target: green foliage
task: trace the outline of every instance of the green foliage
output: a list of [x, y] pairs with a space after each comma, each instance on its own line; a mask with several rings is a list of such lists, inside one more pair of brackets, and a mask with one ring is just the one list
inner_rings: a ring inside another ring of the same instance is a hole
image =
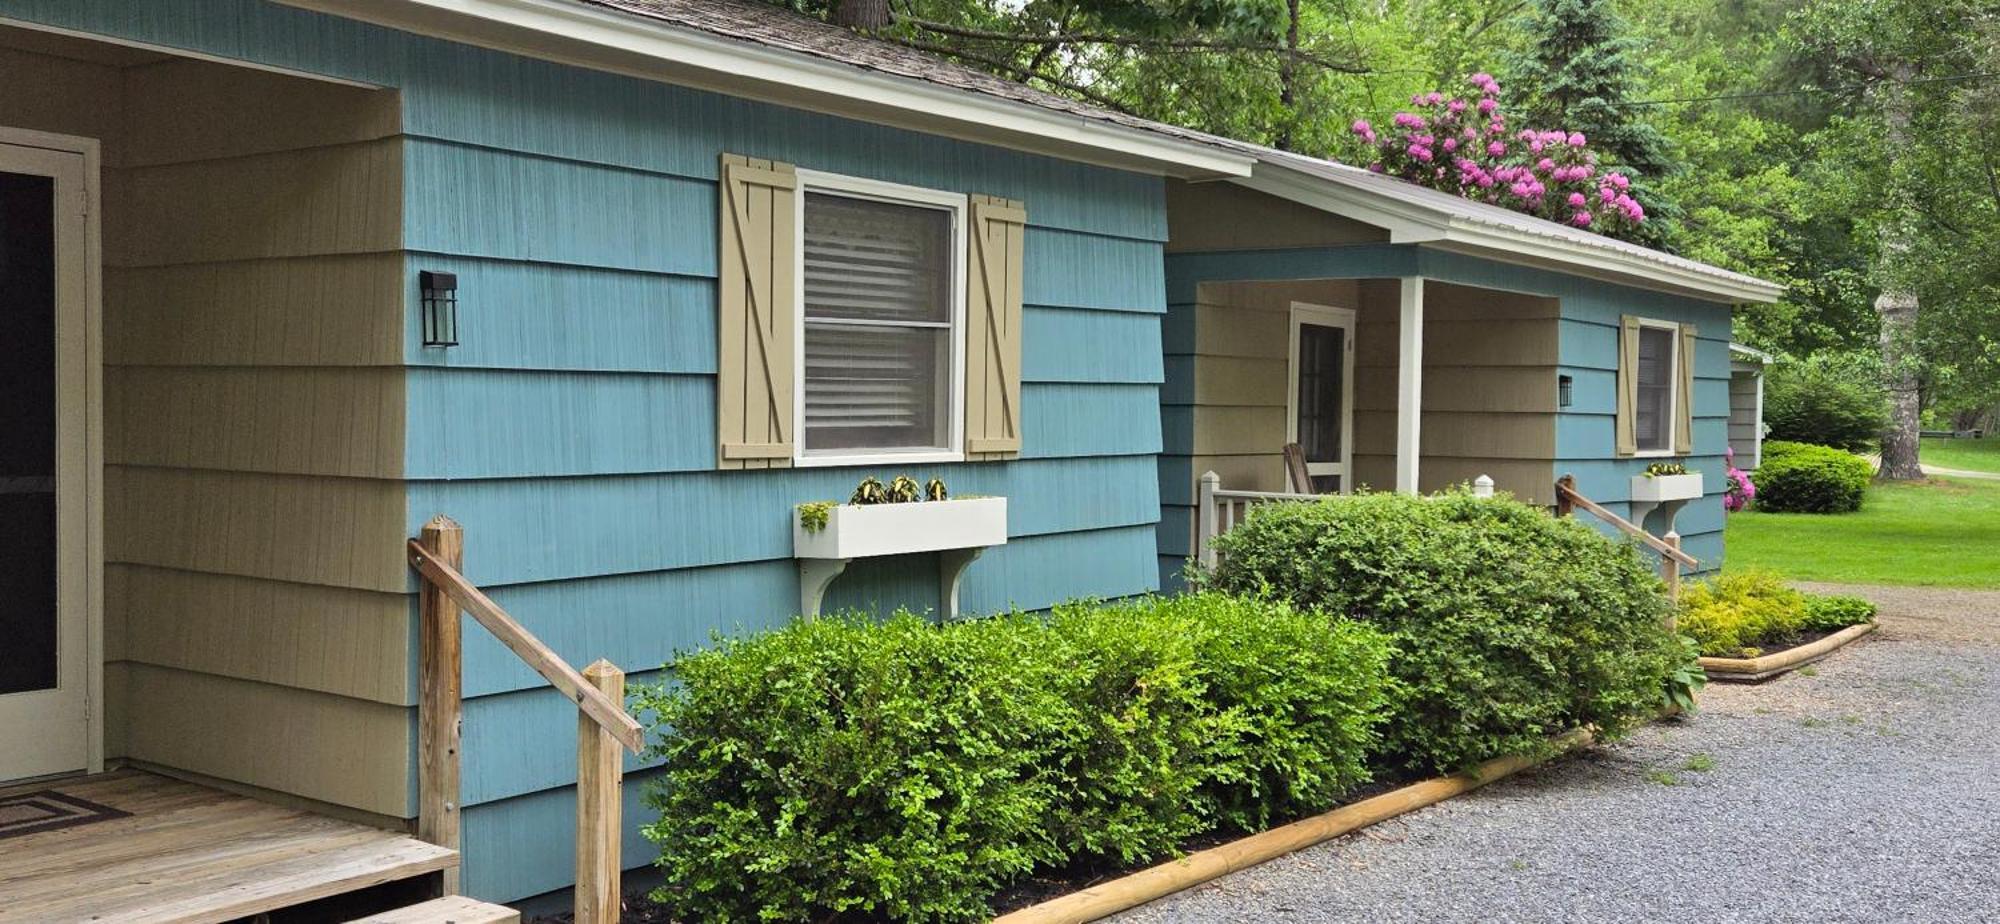
[[1803, 627], [1806, 631], [1833, 632], [1856, 625], [1873, 622], [1877, 613], [1877, 606], [1867, 599], [1849, 595], [1806, 595]]
[[1069, 605], [1045, 619], [1022, 615], [936, 624], [903, 613], [883, 623], [857, 617], [821, 618], [676, 658], [673, 682], [640, 691], [638, 707], [653, 718], [663, 776], [648, 792], [660, 819], [645, 830], [659, 847], [668, 885], [654, 894], [683, 921], [816, 921], [834, 918], [945, 921], [984, 919], [991, 894], [1028, 871], [1084, 861], [1145, 862], [1170, 856], [1192, 835], [1219, 827], [1243, 828], [1326, 807], [1369, 776], [1367, 760], [1393, 696], [1387, 636], [1372, 627], [1266, 602], [1208, 594], [1114, 605]]
[[859, 482], [848, 503], [855, 505], [870, 505], [888, 503], [889, 499], [887, 489], [877, 477], [869, 476]]
[[1392, 666], [1408, 697], [1383, 730], [1390, 763], [1417, 772], [1460, 770], [1502, 753], [1545, 753], [1549, 735], [1586, 724], [1614, 736], [1659, 708], [1663, 685], [1681, 659], [1679, 644], [1662, 626], [1671, 609], [1652, 568], [1631, 545], [1612, 542], [1587, 526], [1514, 501], [1456, 493], [1427, 499], [1388, 494], [1365, 494], [1310, 504], [1268, 505], [1218, 541], [1223, 560], [1211, 583], [1224, 591], [1260, 593], [1374, 623], [1392, 632], [1399, 653]]
[[985, 899], [1005, 882], [1057, 857], [1041, 831], [1057, 791], [1048, 726], [1070, 716], [1056, 664], [1036, 650], [1034, 637], [1004, 622], [937, 625], [902, 613], [882, 624], [858, 618], [821, 618], [679, 658], [672, 665], [678, 684], [643, 690], [636, 705], [664, 729], [650, 753], [664, 762], [664, 778], [648, 794], [661, 820], [645, 829], [662, 851], [659, 863], [672, 885], [655, 893], [682, 921], [817, 920], [836, 914], [911, 920], [972, 920], [986, 914]]
[[1867, 461], [1850, 453], [1830, 447], [1774, 440], [1764, 443], [1764, 457], [1755, 477], [1758, 488], [1756, 509], [1766, 512], [1815, 513], [1849, 513], [1861, 509], [1873, 472]]
[[1764, 416], [1769, 428], [1768, 439], [1830, 446], [1853, 452], [1865, 451], [1875, 443], [1889, 423], [1887, 398], [1881, 386], [1880, 363], [1863, 354], [1823, 354], [1802, 360], [1781, 360], [1766, 371]]
[[1064, 797], [1053, 817], [1059, 844], [1070, 855], [1114, 858], [1128, 863], [1169, 855], [1189, 834], [1214, 829], [1257, 830], [1276, 820], [1328, 808], [1353, 787], [1370, 779], [1367, 764], [1393, 696], [1386, 665], [1391, 653], [1387, 636], [1372, 627], [1268, 602], [1208, 593], [1104, 607], [1079, 604], [1059, 608], [1052, 617], [1049, 655], [1067, 667], [1083, 733], [1066, 746]]
[[816, 534], [824, 530], [828, 524], [831, 510], [836, 504], [831, 501], [820, 501], [801, 504], [797, 507], [800, 525], [808, 533]]
[[1700, 643], [1691, 636], [1680, 635], [1681, 654], [1677, 664], [1666, 679], [1664, 686], [1664, 697], [1667, 705], [1691, 713], [1697, 709], [1696, 695], [1707, 683], [1706, 673], [1699, 663], [1701, 652]]
[[1688, 585], [1681, 599], [1680, 629], [1699, 644], [1701, 654], [1713, 657], [1757, 657], [1770, 648], [1792, 647], [1804, 633], [1827, 633], [1874, 620], [1876, 605], [1856, 596], [1807, 594], [1790, 588], [1773, 572], [1757, 568], [1729, 573], [1712, 580]]
[[1627, 105], [1640, 98], [1638, 48], [1613, 0], [1536, 0], [1525, 27], [1531, 44], [1527, 53], [1514, 57], [1506, 83], [1529, 93], [1526, 108], [1531, 125], [1584, 133], [1591, 145], [1634, 176], [1631, 195], [1641, 203], [1650, 218], [1631, 232], [1643, 243], [1658, 247], [1668, 242], [1681, 215], [1662, 180], [1679, 168], [1664, 136], [1648, 119], [1649, 113]]
[[1709, 581], [1691, 583], [1683, 589], [1678, 629], [1698, 642], [1701, 654], [1713, 657], [1757, 657], [1767, 645], [1790, 640], [1804, 629], [1806, 604], [1804, 595], [1788, 587], [1774, 572], [1754, 570], [1727, 574]]

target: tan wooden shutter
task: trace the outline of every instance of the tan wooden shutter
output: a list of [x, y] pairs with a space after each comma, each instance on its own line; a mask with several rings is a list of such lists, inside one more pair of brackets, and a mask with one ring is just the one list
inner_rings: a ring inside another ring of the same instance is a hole
[[1629, 456], [1637, 454], [1636, 429], [1636, 412], [1638, 385], [1639, 345], [1640, 319], [1635, 316], [1621, 316], [1620, 333], [1618, 347], [1617, 392], [1615, 425], [1616, 439], [1616, 453], [1621, 456]]
[[965, 447], [969, 459], [990, 460], [1016, 457], [1022, 448], [1020, 399], [1023, 256], [1025, 217], [1023, 202], [977, 195], [970, 197], [969, 247], [967, 277]]
[[797, 179], [793, 165], [724, 153], [721, 159], [719, 282], [718, 437], [719, 467], [726, 469], [789, 467], [794, 453], [796, 319]]
[[1694, 373], [1697, 344], [1695, 324], [1682, 324], [1679, 329], [1680, 347], [1677, 352], [1679, 397], [1676, 419], [1674, 423], [1673, 450], [1676, 455], [1687, 455], [1693, 452], [1693, 439], [1692, 430], [1694, 395]]

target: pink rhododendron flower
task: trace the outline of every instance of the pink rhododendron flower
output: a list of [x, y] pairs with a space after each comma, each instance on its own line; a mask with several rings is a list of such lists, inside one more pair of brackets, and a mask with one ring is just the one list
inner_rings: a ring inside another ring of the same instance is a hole
[[1507, 147], [1503, 142], [1497, 141], [1493, 141], [1488, 144], [1486, 149], [1489, 156], [1498, 157], [1505, 155]]
[[1583, 211], [1578, 211], [1573, 214], [1571, 218], [1571, 222], [1578, 227], [1586, 227], [1590, 225], [1592, 220], [1590, 213]]
[[1581, 147], [1585, 145], [1586, 141], [1585, 136], [1579, 132], [1573, 132], [1568, 135], [1566, 140], [1569, 146], [1574, 147]]
[[1587, 197], [1582, 192], [1573, 192], [1567, 198], [1568, 204], [1574, 208], [1578, 209], [1582, 209], [1587, 205], [1588, 201]]

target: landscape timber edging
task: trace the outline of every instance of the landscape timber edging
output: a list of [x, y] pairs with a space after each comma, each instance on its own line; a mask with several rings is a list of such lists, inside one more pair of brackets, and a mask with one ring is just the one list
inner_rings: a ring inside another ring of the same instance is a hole
[[1514, 755], [1489, 760], [1470, 772], [1425, 780], [1317, 815], [1204, 850], [1000, 916], [992, 924], [1076, 924], [1093, 921], [1352, 832], [1462, 794], [1590, 744], [1595, 739], [1588, 730], [1577, 730], [1554, 738], [1555, 751], [1543, 758]]
[[1698, 662], [1711, 680], [1754, 684], [1821, 659], [1876, 629], [1878, 623], [1868, 622], [1848, 627], [1814, 642], [1756, 658], [1744, 659], [1701, 657]]

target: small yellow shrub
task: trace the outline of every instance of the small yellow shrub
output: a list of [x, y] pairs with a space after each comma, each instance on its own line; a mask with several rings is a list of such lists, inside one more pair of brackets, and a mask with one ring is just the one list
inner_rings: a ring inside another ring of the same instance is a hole
[[1756, 570], [1727, 574], [1710, 581], [1692, 584], [1683, 591], [1679, 630], [1697, 640], [1705, 657], [1755, 657], [1762, 653], [1760, 646], [1799, 634], [1805, 627], [1807, 608], [1805, 595], [1786, 586], [1774, 572]]

